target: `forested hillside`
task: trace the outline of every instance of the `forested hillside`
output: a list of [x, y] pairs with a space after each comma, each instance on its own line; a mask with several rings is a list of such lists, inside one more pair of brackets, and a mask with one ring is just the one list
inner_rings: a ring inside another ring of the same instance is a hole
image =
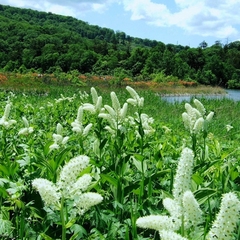
[[57, 70], [68, 72], [72, 70], [76, 70], [80, 73], [84, 74], [88, 73], [100, 75], [110, 75], [123, 74], [131, 78], [145, 80], [155, 79], [161, 82], [161, 76], [171, 76], [188, 81], [196, 81], [203, 84], [219, 85], [232, 88], [240, 88], [240, 41], [235, 41], [224, 45], [219, 41], [210, 47], [204, 40], [200, 43], [198, 48], [191, 48], [186, 46], [167, 44], [153, 40], [136, 38], [129, 36], [122, 32], [90, 25], [88, 23], [69, 17], [26, 9], [22, 9], [8, 6], [0, 5], [0, 67], [1, 71], [22, 71], [33, 70], [42, 73], [51, 73]]

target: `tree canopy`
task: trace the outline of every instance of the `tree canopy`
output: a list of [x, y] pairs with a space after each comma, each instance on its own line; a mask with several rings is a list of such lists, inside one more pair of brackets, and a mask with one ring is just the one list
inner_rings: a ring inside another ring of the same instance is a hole
[[191, 48], [187, 46], [168, 44], [155, 40], [135, 38], [128, 35], [121, 31], [115, 31], [111, 29], [95, 26], [69, 16], [65, 16], [27, 9], [16, 8], [10, 6], [0, 5], [0, 68], [3, 71], [19, 71], [19, 69], [24, 69], [28, 70], [33, 69], [42, 73], [50, 73], [60, 69], [65, 72], [76, 70], [82, 74], [89, 73], [101, 75], [113, 75], [117, 71], [122, 72], [135, 79], [149, 80], [152, 76], [160, 73], [186, 80], [193, 80], [203, 84], [218, 85], [233, 88], [240, 88], [240, 40], [223, 45], [219, 40], [214, 45], [210, 46], [203, 40], [197, 48]]

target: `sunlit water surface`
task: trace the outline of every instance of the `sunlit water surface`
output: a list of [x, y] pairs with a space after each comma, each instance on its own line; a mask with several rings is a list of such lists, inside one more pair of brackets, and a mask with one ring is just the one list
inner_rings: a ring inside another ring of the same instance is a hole
[[226, 93], [225, 95], [219, 94], [220, 95], [215, 94], [209, 95], [182, 95], [176, 96], [178, 95], [170, 96], [161, 96], [161, 99], [172, 103], [176, 102], [180, 102], [184, 101], [191, 102], [189, 101], [193, 98], [196, 98], [200, 100], [201, 98], [212, 99], [222, 99], [226, 98], [231, 99], [235, 101], [240, 101], [240, 90], [238, 90], [226, 89]]

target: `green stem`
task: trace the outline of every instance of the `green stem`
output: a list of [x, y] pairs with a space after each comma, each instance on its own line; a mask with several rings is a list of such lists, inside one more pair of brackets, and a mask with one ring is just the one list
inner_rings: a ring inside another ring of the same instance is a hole
[[80, 136], [79, 140], [80, 148], [80, 154], [84, 154], [84, 146], [83, 142], [84, 142], [83, 136]]
[[204, 161], [206, 156], [205, 157], [206, 154], [206, 150], [205, 152], [206, 148], [206, 138], [204, 138], [203, 147], [202, 161], [203, 162]]
[[[144, 182], [145, 178], [144, 169], [144, 159], [142, 159], [141, 162], [141, 172], [142, 170], [141, 178], [142, 176], [141, 182], [140, 191], [140, 195], [139, 202], [141, 206], [143, 202], [144, 188]], [[143, 155], [143, 148], [141, 148], [141, 155]]]
[[195, 157], [196, 155], [196, 142], [197, 144], [196, 134], [192, 134], [192, 149], [194, 153]]
[[60, 213], [62, 225], [62, 240], [66, 240], [66, 231], [65, 216], [65, 211], [64, 213], [65, 206], [64, 202], [64, 198], [62, 195], [61, 202], [61, 206]]
[[[144, 133], [143, 126], [141, 118], [141, 108], [138, 112], [139, 116], [139, 121], [140, 119], [139, 126], [139, 132], [141, 137], [140, 142], [140, 153], [142, 157], [143, 155], [144, 149], [143, 145], [144, 147]], [[139, 202], [141, 206], [143, 202], [144, 186], [145, 175], [144, 170], [144, 159], [142, 159], [141, 162], [141, 171], [142, 171], [141, 175], [142, 179], [141, 178], [140, 193], [139, 197], [140, 195]]]
[[132, 231], [131, 229], [133, 239], [138, 239], [137, 234], [137, 228], [136, 224], [137, 216], [137, 204], [133, 201], [135, 200], [130, 200], [132, 201], [131, 204], [131, 217], [132, 227]]

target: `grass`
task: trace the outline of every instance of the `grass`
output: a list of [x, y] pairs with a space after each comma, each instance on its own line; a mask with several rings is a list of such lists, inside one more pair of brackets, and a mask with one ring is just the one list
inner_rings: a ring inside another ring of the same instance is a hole
[[187, 83], [192, 83], [179, 80], [180, 81], [175, 82], [165, 82], [159, 83], [152, 81], [131, 81], [130, 79], [126, 78], [118, 84], [114, 84], [114, 77], [108, 76], [103, 78], [98, 76], [90, 76], [80, 75], [78, 79], [79, 80], [75, 80], [74, 84], [65, 78], [69, 76], [62, 76], [59, 80], [53, 75], [44, 75], [40, 78], [37, 73], [29, 73], [25, 74], [13, 73], [0, 73], [0, 79], [1, 87], [5, 89], [28, 90], [30, 89], [34, 91], [49, 91], [60, 88], [58, 86], [67, 87], [72, 86], [74, 89], [76, 85], [81, 87], [81, 89], [84, 85], [87, 89], [92, 86], [100, 89], [104, 91], [114, 90], [128, 86], [132, 87], [138, 91], [144, 90], [144, 91], [148, 90], [157, 93], [161, 95], [184, 95], [189, 94], [193, 95], [212, 94], [224, 94], [226, 93], [224, 89], [218, 86], [213, 87], [197, 84], [192, 85]]
[[[239, 153], [239, 145], [240, 131], [239, 122], [240, 103], [227, 99], [217, 100], [201, 98], [207, 114], [213, 110], [214, 116], [209, 125], [195, 135], [184, 127], [182, 113], [186, 111], [184, 104], [188, 103], [194, 106], [194, 97], [190, 101], [170, 103], [162, 100], [158, 94], [168, 93], [164, 86], [153, 83], [137, 83], [126, 81], [120, 86], [94, 79], [84, 79], [84, 86], [75, 86], [45, 82], [38, 78], [26, 77], [23, 81], [9, 75], [7, 79], [2, 77], [4, 83], [0, 95], [0, 116], [3, 117], [6, 104], [12, 102], [9, 118], [18, 121], [9, 128], [0, 127], [0, 198], [1, 202], [0, 221], [8, 226], [0, 233], [1, 239], [139, 239], [160, 239], [159, 233], [153, 229], [143, 229], [136, 226], [137, 218], [153, 214], [162, 215], [168, 214], [163, 204], [163, 198], [173, 198], [174, 179], [182, 150], [186, 147], [194, 151], [194, 164], [190, 187], [203, 212], [203, 220], [196, 230], [194, 225], [191, 229], [178, 228], [177, 233], [188, 238], [194, 233], [204, 240], [219, 210], [222, 194], [233, 192], [240, 198]], [[59, 207], [47, 205], [43, 197], [31, 184], [34, 179], [43, 178], [55, 184], [59, 179], [61, 171], [70, 160], [79, 155], [87, 155], [90, 159], [90, 165], [80, 172], [78, 178], [89, 173], [92, 177], [92, 181], [82, 192], [94, 192], [103, 196], [103, 201], [81, 215], [75, 205], [79, 195], [69, 194], [62, 196]], [[103, 97], [101, 108], [105, 108], [105, 113], [112, 115], [99, 117], [100, 107], [91, 112], [84, 110], [82, 115], [78, 116], [79, 107], [89, 102], [96, 107], [90, 90], [94, 86], [99, 97]], [[144, 100], [144, 107], [128, 105], [127, 115], [122, 118], [124, 103], [131, 97], [125, 86], [130, 84]], [[173, 86], [171, 94], [186, 94], [188, 90], [195, 91], [199, 94], [205, 91], [205, 87], [191, 87]], [[73, 132], [72, 123], [82, 124], [82, 131], [90, 122], [92, 126], [88, 134]], [[25, 135], [19, 135], [19, 130], [26, 127], [21, 117], [25, 117], [34, 131]], [[70, 139], [65, 143], [54, 140], [54, 133]], [[231, 239], [240, 239], [240, 233], [235, 229]], [[50, 150], [53, 143], [58, 143], [58, 148]], [[222, 91], [211, 88], [208, 93]], [[56, 129], [59, 122], [62, 126], [62, 130]], [[239, 228], [239, 218], [234, 224]], [[113, 90], [116, 94], [117, 98], [110, 94]], [[225, 125], [232, 125], [230, 131]], [[36, 79], [32, 84], [28, 81]]]

